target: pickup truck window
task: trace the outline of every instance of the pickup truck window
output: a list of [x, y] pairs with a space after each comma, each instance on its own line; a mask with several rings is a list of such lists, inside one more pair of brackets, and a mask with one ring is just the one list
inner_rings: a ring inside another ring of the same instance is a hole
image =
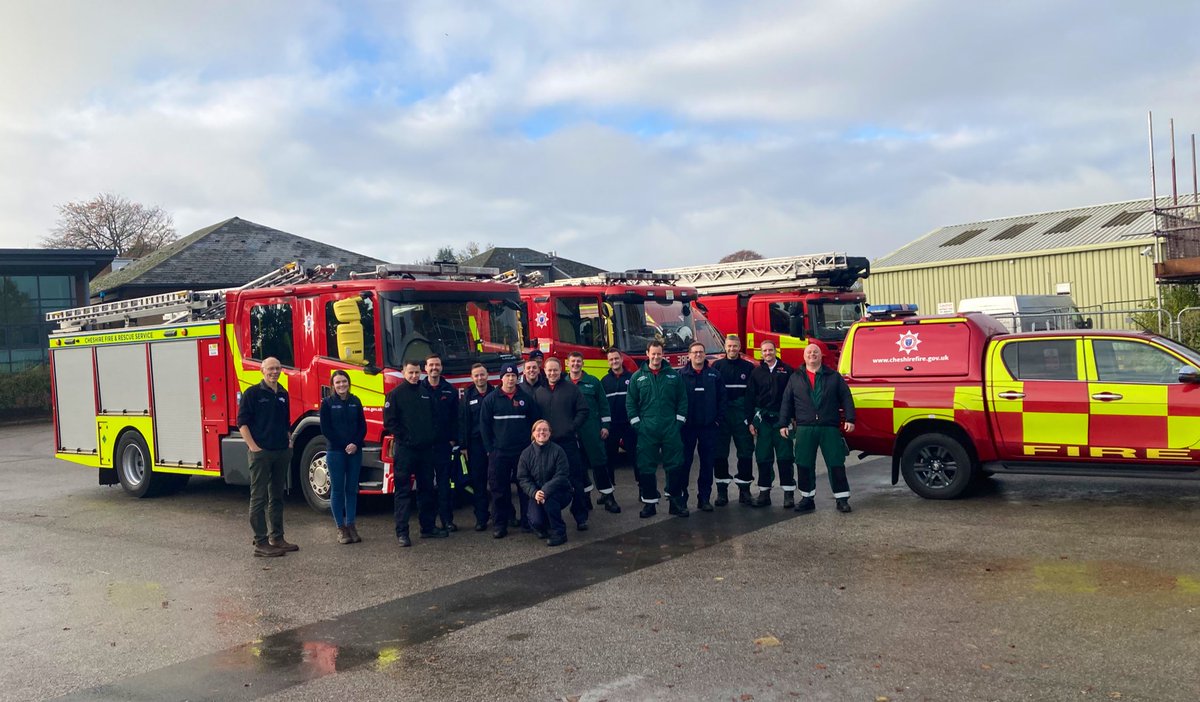
[[1020, 340], [1007, 344], [1002, 351], [1002, 359], [1011, 376], [1018, 380], [1066, 380], [1073, 381], [1078, 379], [1077, 370], [1076, 343], [1074, 339]]
[[1107, 339], [1097, 339], [1092, 341], [1092, 345], [1097, 367], [1097, 376], [1100, 381], [1131, 383], [1161, 384], [1178, 383], [1178, 372], [1183, 363], [1167, 353], [1148, 344], [1138, 341]]

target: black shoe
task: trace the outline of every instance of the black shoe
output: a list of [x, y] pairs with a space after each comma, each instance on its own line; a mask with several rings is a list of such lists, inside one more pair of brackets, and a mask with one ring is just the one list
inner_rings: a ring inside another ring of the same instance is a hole
[[815, 504], [812, 497], [802, 497], [802, 499], [795, 505], [794, 510], [800, 513], [807, 513], [815, 510]]
[[655, 504], [651, 503], [645, 503], [639, 514], [639, 518], [648, 518], [656, 515], [657, 512]]
[[739, 492], [739, 503], [744, 505], [753, 506], [753, 501], [752, 499], [749, 485], [744, 485], [738, 484]]
[[535, 532], [535, 535], [540, 539], [544, 540], [549, 538], [549, 534], [548, 531], [543, 530]]
[[729, 502], [728, 497], [728, 484], [717, 484], [717, 498], [714, 504], [718, 507], [726, 506]]
[[411, 547], [412, 542], [408, 534], [397, 535], [397, 542], [400, 547]]
[[848, 498], [836, 498], [836, 507], [837, 511], [844, 513], [848, 513], [852, 512], [852, 508], [850, 506], [848, 502]]
[[548, 547], [554, 547], [562, 545], [566, 543], [567, 539], [565, 535], [556, 535], [549, 537], [547, 544]]
[[477, 521], [473, 529], [477, 532], [481, 532], [487, 530], [487, 521], [486, 520], [482, 521]]
[[534, 530], [528, 523], [524, 522], [520, 524], [520, 529], [522, 533], [534, 533]]
[[784, 498], [783, 507], [786, 509], [793, 508], [795, 504], [794, 501], [794, 491], [784, 491]]
[[619, 514], [622, 510], [613, 495], [609, 495], [609, 499], [604, 507], [607, 512], [614, 514]]
[[515, 517], [510, 518], [508, 526], [514, 528], [521, 526], [521, 519]]
[[770, 488], [760, 489], [758, 494], [751, 503], [751, 507], [766, 507], [771, 505]]
[[452, 521], [443, 525], [443, 529], [449, 533], [457, 532], [459, 529], [455, 523]]
[[577, 524], [577, 531], [586, 531], [589, 529], [589, 525], [587, 521], [584, 521]]
[[446, 529], [435, 528], [427, 531], [421, 531], [420, 534], [421, 538], [445, 538], [449, 536], [449, 533]]
[[711, 512], [715, 510], [713, 504], [705, 500], [700, 500], [698, 503], [698, 510], [705, 512]]
[[507, 537], [507, 528], [501, 527], [497, 528], [493, 531], [493, 538], [497, 539], [501, 539]]

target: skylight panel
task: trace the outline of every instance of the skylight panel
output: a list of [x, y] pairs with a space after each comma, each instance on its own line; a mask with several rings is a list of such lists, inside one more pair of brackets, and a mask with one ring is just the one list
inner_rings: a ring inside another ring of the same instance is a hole
[[955, 246], [964, 244], [985, 231], [985, 229], [975, 229], [962, 232], [939, 246], [944, 247]]
[[1016, 237], [1030, 228], [1034, 226], [1037, 222], [1029, 222], [1012, 225], [991, 238], [992, 241], [1011, 239]]
[[1090, 217], [1090, 215], [1070, 217], [1063, 220], [1054, 227], [1044, 233], [1047, 235], [1062, 233], [1067, 233], [1073, 230]]

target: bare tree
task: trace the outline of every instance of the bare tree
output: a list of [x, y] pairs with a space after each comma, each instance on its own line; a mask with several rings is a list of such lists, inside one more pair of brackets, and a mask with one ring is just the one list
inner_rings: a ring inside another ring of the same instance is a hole
[[43, 239], [44, 246], [48, 248], [105, 249], [117, 250], [119, 258], [139, 258], [177, 239], [172, 216], [160, 207], [147, 207], [119, 195], [104, 193], [88, 201], [71, 202], [58, 206], [59, 218], [49, 236]]
[[481, 247], [479, 243], [474, 241], [469, 241], [464, 248], [456, 249], [451, 246], [443, 246], [439, 248], [433, 257], [429, 257], [419, 260], [417, 264], [428, 265], [439, 261], [454, 262], [462, 262], [474, 257], [487, 250], [490, 250], [494, 246], [489, 242], [485, 247]]
[[725, 256], [719, 260], [719, 263], [726, 263], [755, 260], [759, 260], [764, 258], [761, 254], [752, 250], [740, 250]]

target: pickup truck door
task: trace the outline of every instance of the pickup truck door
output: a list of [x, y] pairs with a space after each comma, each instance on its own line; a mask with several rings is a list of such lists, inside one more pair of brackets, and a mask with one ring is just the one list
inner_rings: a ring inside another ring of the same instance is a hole
[[1178, 381], [1179, 369], [1191, 363], [1148, 340], [1128, 337], [1088, 339], [1090, 363], [1087, 370], [1090, 407], [1089, 432], [1093, 438], [1091, 454], [1094, 459], [1126, 460], [1145, 457], [1153, 461], [1189, 459], [1191, 454], [1172, 455], [1169, 450], [1200, 447], [1200, 385]]
[[998, 453], [1002, 459], [1028, 460], [1055, 456], [1069, 458], [1085, 456], [1089, 430], [1089, 409], [1088, 386], [1083, 369], [1083, 340], [1075, 337], [1039, 337], [1001, 340], [993, 344], [987, 355], [987, 395]]

